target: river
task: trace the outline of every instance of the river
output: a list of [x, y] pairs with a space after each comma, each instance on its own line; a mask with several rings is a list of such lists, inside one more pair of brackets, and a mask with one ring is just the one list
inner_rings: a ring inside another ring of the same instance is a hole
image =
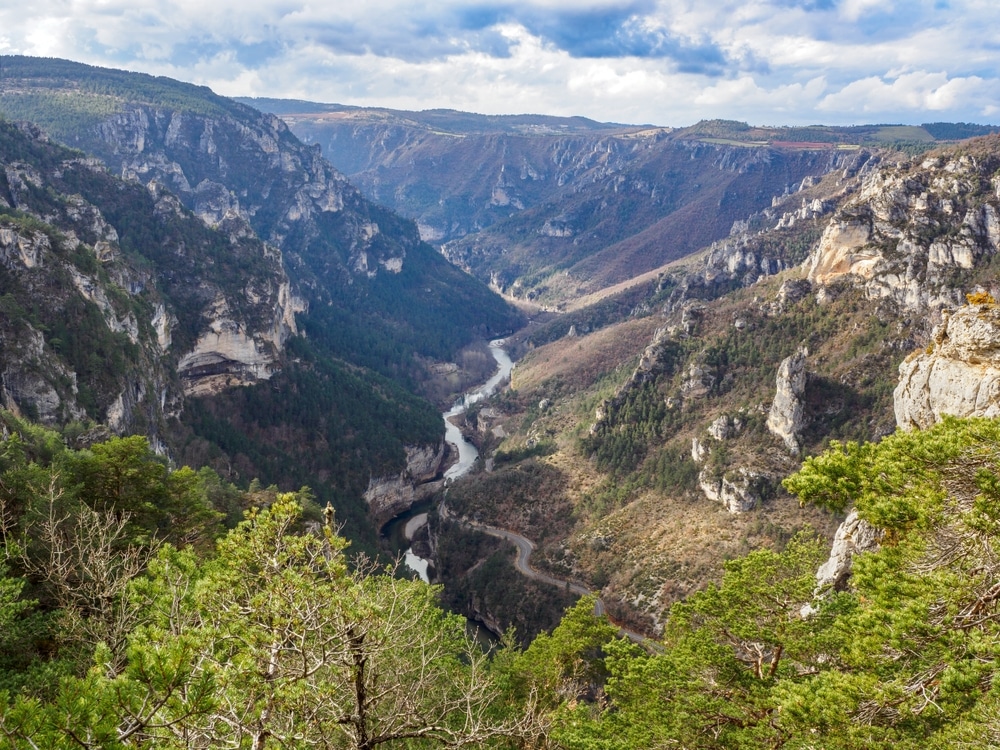
[[[505, 339], [498, 339], [490, 342], [489, 349], [497, 364], [497, 370], [491, 378], [478, 387], [468, 392], [454, 403], [450, 409], [442, 413], [445, 426], [445, 440], [457, 451], [458, 459], [444, 474], [446, 483], [462, 476], [469, 472], [479, 457], [478, 449], [465, 438], [461, 431], [451, 420], [464, 414], [470, 406], [491, 396], [502, 383], [507, 381], [513, 368], [514, 364], [504, 348]], [[404, 523], [403, 534], [406, 541], [411, 541], [416, 532], [427, 522], [426, 509], [418, 509], [417, 513], [404, 514], [398, 519], [398, 523]], [[404, 554], [404, 564], [419, 575], [425, 582], [429, 581], [427, 570], [429, 562], [415, 554], [411, 548], [407, 548]], [[386, 534], [391, 531], [387, 527]]]
[[[480, 455], [476, 447], [467, 441], [452, 419], [465, 413], [468, 407], [492, 395], [500, 384], [509, 378], [514, 364], [503, 347], [504, 339], [490, 341], [490, 350], [498, 366], [497, 372], [484, 384], [467, 393], [442, 415], [446, 429], [446, 439], [458, 452], [458, 460], [444, 474], [446, 483], [468, 473]], [[505, 539], [514, 545], [519, 553], [514, 566], [524, 576], [556, 586], [565, 587], [581, 596], [593, 592], [579, 583], [553, 577], [530, 567], [529, 557], [535, 546], [530, 540], [514, 532], [481, 524], [470, 524], [482, 532]], [[427, 523], [428, 512], [433, 501], [427, 500], [393, 519], [382, 532], [400, 542], [399, 535], [409, 543], [417, 531]], [[404, 564], [418, 575], [423, 581], [428, 582], [428, 560], [418, 557], [409, 546], [404, 554]], [[655, 653], [663, 650], [661, 645], [634, 631], [619, 626], [619, 634]], [[467, 619], [468, 630], [488, 649], [495, 647], [497, 640], [479, 623]], [[595, 603], [594, 615], [605, 616], [604, 604], [599, 597]]]

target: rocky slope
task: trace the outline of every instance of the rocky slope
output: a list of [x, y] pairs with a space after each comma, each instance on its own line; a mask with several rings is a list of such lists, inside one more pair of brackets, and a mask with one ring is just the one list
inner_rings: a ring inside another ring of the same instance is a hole
[[[165, 419], [178, 414], [184, 395], [212, 390], [216, 383], [251, 384], [272, 376], [287, 338], [295, 333], [294, 303], [278, 252], [252, 237], [226, 237], [210, 230], [168, 196], [155, 196], [140, 186], [118, 181], [98, 162], [49, 143], [36, 129], [0, 123], [0, 260], [3, 270], [4, 316], [2, 398], [5, 407], [54, 426], [85, 419], [104, 423], [116, 433], [147, 432], [156, 445], [163, 446]], [[239, 268], [240, 282], [233, 285], [232, 274]]]
[[[683, 268], [668, 269], [649, 283], [572, 313], [531, 333], [513, 379], [514, 392], [497, 405], [504, 455], [525, 453], [563, 476], [564, 500], [574, 506], [575, 527], [556, 534], [540, 529], [539, 559], [559, 574], [592, 582], [624, 613], [646, 613], [649, 628], [669, 602], [715, 577], [722, 558], [759, 545], [779, 545], [806, 522], [839, 542], [824, 581], [842, 586], [854, 547], [878, 543], [878, 534], [854, 517], [836, 533], [842, 519], [796, 506], [779, 482], [831, 440], [876, 440], [895, 429], [897, 414], [918, 426], [947, 409], [964, 414], [975, 408], [995, 409], [993, 345], [995, 317], [988, 293], [996, 287], [996, 242], [992, 218], [999, 208], [1000, 140], [989, 138], [911, 159], [890, 153], [869, 159], [855, 171], [833, 173], [749, 219], [738, 232]], [[518, 471], [508, 463], [478, 481], [504, 486], [496, 475]], [[528, 487], [520, 501], [527, 507], [545, 507]], [[971, 291], [980, 302], [952, 313]], [[508, 496], [497, 508], [519, 504]]]
[[881, 170], [865, 181], [858, 196], [834, 217], [809, 260], [808, 279], [824, 288], [847, 276], [859, 283], [867, 298], [889, 300], [899, 309], [915, 313], [931, 312], [962, 304], [961, 272], [980, 267], [995, 255], [1000, 239], [1000, 214], [998, 210], [1000, 183], [994, 173], [998, 166], [994, 137], [979, 142], [972, 150], [961, 149]]
[[[435, 362], [454, 360], [464, 345], [520, 326], [521, 316], [486, 287], [451, 264], [421, 240], [414, 224], [368, 201], [313, 148], [300, 143], [281, 120], [185, 83], [54, 60], [5, 57], [0, 115], [36, 122], [52, 137], [85, 152], [24, 155], [20, 145], [3, 157], [5, 201], [11, 210], [5, 229], [20, 221], [23, 231], [5, 235], [4, 252], [21, 277], [30, 272], [47, 284], [75, 291], [59, 296], [52, 312], [66, 312], [54, 322], [23, 304], [31, 329], [11, 345], [3, 362], [5, 402], [56, 424], [84, 418], [106, 423], [117, 432], [146, 432], [178, 461], [211, 465], [230, 479], [313, 487], [321, 502], [334, 501], [350, 535], [373, 537], [363, 492], [373, 478], [407, 472], [408, 452], [429, 451], [439, 458], [442, 428], [436, 407], [414, 394], [435, 378]], [[81, 315], [91, 331], [98, 315], [106, 321], [108, 344], [88, 352]], [[41, 221], [58, 253], [74, 255], [71, 262], [55, 267], [30, 222]], [[71, 359], [53, 360], [60, 348], [73, 350]]]
[[[899, 381], [894, 391], [894, 408], [897, 425], [904, 430], [929, 428], [947, 416], [997, 418], [1000, 414], [1000, 311], [991, 295], [982, 292], [969, 295], [969, 304], [950, 314], [946, 312], [944, 320], [932, 333], [932, 341], [923, 352], [914, 352], [899, 365]], [[830, 557], [817, 573], [817, 590], [822, 591], [829, 586], [838, 589], [847, 586], [855, 556], [878, 549], [884, 532], [867, 521], [853, 508], [834, 536]]]

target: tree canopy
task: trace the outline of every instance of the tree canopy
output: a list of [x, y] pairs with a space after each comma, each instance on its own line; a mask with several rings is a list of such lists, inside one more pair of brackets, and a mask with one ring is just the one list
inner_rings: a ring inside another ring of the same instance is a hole
[[[351, 556], [331, 521], [303, 523], [305, 493], [249, 492], [238, 502], [248, 509], [242, 523], [224, 533], [211, 498], [234, 499], [199, 473], [169, 470], [139, 440], [117, 439], [76, 453], [63, 448], [50, 432], [10, 422], [0, 453], [0, 488], [6, 560], [0, 570], [0, 748], [50, 748], [371, 748], [474, 747], [523, 748], [989, 748], [1000, 742], [1000, 698], [997, 664], [1000, 635], [1000, 421], [948, 419], [929, 431], [894, 434], [877, 444], [838, 444], [806, 462], [786, 485], [803, 500], [841, 511], [850, 507], [883, 530], [880, 549], [857, 556], [847, 591], [817, 589], [815, 570], [827, 554], [826, 542], [806, 531], [779, 549], [759, 549], [727, 563], [722, 580], [672, 606], [658, 641], [635, 645], [595, 611], [596, 599], [585, 596], [557, 626], [522, 649], [511, 635], [498, 652], [486, 654], [466, 636], [463, 621], [439, 607], [437, 589]], [[180, 506], [199, 511], [184, 524], [168, 521]]]

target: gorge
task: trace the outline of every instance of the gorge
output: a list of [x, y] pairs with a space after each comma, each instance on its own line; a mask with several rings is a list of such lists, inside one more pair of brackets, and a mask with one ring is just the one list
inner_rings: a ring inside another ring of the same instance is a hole
[[[0, 250], [4, 265], [3, 406], [55, 428], [70, 424], [83, 441], [139, 432], [162, 454], [238, 483], [312, 488], [318, 508], [329, 502], [359, 549], [378, 554], [378, 527], [451, 484], [449, 505], [463, 516], [536, 542], [532, 565], [549, 577], [599, 590], [618, 618], [657, 634], [671, 605], [718, 578], [724, 560], [761, 547], [780, 547], [807, 523], [831, 540], [842, 518], [796, 506], [781, 481], [836, 440], [879, 440], [896, 428], [895, 373], [905, 363], [912, 400], [904, 419], [926, 428], [954, 393], [964, 403], [994, 402], [992, 370], [981, 370], [981, 387], [951, 361], [975, 327], [955, 312], [968, 293], [994, 295], [998, 229], [996, 136], [939, 147], [930, 131], [912, 127], [922, 146], [893, 144], [890, 128], [761, 128], [717, 120], [679, 129], [634, 127], [560, 118], [499, 121], [472, 115], [351, 110], [266, 114], [186, 84], [61, 62], [5, 57], [2, 111], [44, 125], [5, 125]], [[518, 363], [509, 390], [482, 405], [477, 394], [441, 417], [438, 410], [501, 361], [498, 349], [475, 344], [502, 335]], [[457, 578], [490, 569], [496, 582], [513, 570], [486, 541], [456, 541], [443, 532]], [[451, 421], [465, 409], [491, 470], [468, 474], [476, 458]], [[370, 193], [367, 197], [322, 157], [324, 149]], [[516, 301], [536, 319], [531, 328], [496, 292]], [[442, 471], [448, 442], [458, 446], [456, 464]], [[409, 219], [371, 202], [371, 196], [391, 200]], [[459, 174], [469, 159], [482, 167], [476, 180]], [[476, 560], [454, 555], [460, 544], [480, 548]], [[76, 101], [82, 120], [60, 114], [66, 101]], [[480, 590], [454, 594], [482, 609]]]
[[[456, 422], [470, 406], [490, 396], [509, 379], [514, 363], [503, 347], [505, 341], [498, 339], [490, 342], [489, 351], [496, 363], [496, 372], [484, 383], [463, 394], [442, 416], [445, 427], [445, 441], [454, 452], [454, 459], [443, 473], [440, 491], [446, 494], [448, 483], [465, 475], [472, 469], [479, 458], [479, 453], [474, 444], [467, 440]], [[417, 531], [427, 523], [426, 510], [414, 515], [407, 513], [405, 518], [398, 517], [388, 522], [380, 532], [382, 536], [390, 539], [397, 533], [396, 526], [403, 524], [403, 538], [409, 543]], [[413, 552], [412, 547], [407, 547], [404, 552], [403, 560], [406, 566], [419, 575], [422, 580], [429, 582], [427, 573], [429, 561], [419, 557]]]

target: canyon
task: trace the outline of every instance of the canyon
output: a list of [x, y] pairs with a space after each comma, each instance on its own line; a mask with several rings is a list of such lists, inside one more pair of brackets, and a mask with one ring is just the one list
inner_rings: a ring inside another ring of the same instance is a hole
[[[642, 128], [563, 118], [494, 119], [458, 113], [385, 113], [270, 102], [269, 114], [184, 84], [61, 62], [10, 58], [0, 111], [35, 125], [5, 123], [0, 210], [0, 260], [4, 273], [0, 400], [8, 410], [79, 436], [142, 433], [165, 458], [217, 471], [229, 481], [314, 489], [318, 508], [329, 502], [360, 549], [379, 555], [378, 527], [448, 487], [449, 505], [484, 526], [509, 530], [536, 545], [531, 564], [545, 575], [598, 590], [615, 618], [655, 635], [670, 605], [718, 579], [723, 561], [758, 548], [779, 548], [807, 525], [831, 541], [864, 535], [840, 528], [845, 514], [798, 506], [781, 482], [834, 441], [880, 440], [901, 426], [925, 428], [944, 414], [989, 414], [997, 399], [992, 344], [1000, 206], [997, 137], [918, 147], [885, 141], [879, 128], [795, 130], [709, 120], [687, 128]], [[482, 574], [481, 589], [452, 594], [505, 627], [487, 589], [514, 569], [507, 552], [429, 512], [428, 533], [453, 581]], [[483, 457], [464, 477], [448, 472], [442, 410], [483, 375], [489, 356], [485, 342], [502, 335], [517, 364], [508, 388], [454, 416]], [[93, 113], [81, 121], [59, 114], [56, 91]], [[512, 605], [560, 599], [542, 585]], [[455, 556], [461, 546], [482, 548], [478, 559]]]

